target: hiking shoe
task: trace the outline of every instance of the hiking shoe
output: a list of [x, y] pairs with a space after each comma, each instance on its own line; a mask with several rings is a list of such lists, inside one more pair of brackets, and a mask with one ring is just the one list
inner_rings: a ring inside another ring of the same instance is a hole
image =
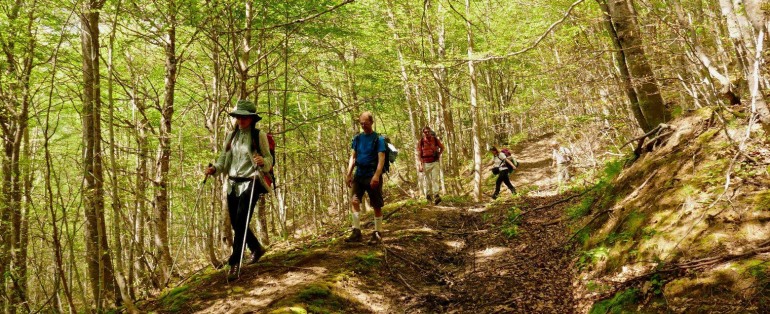
[[349, 242], [347, 243], [354, 242], [361, 242], [362, 240], [362, 235], [361, 230], [357, 228], [353, 228], [351, 235], [347, 238], [346, 237], [345, 242]]
[[441, 198], [440, 198], [439, 194], [436, 194], [434, 198], [434, 204], [437, 205], [441, 202]]
[[227, 278], [228, 281], [232, 281], [238, 279], [239, 277], [239, 265], [231, 265], [228, 273]]
[[498, 195], [496, 194], [494, 194], [490, 197], [494, 200], [496, 200]]
[[432, 202], [433, 201], [433, 197], [432, 195], [428, 195], [427, 194], [426, 199], [428, 202]]
[[257, 263], [260, 259], [266, 252], [266, 250], [260, 245], [256, 251], [255, 251], [251, 254], [251, 258], [247, 265], [249, 265]]
[[382, 242], [382, 239], [379, 231], [374, 231], [371, 238], [368, 242], [369, 245], [375, 245]]

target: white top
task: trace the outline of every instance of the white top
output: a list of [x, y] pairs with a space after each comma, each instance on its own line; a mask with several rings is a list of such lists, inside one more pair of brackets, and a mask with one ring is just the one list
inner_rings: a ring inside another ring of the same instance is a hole
[[495, 158], [495, 166], [500, 168], [500, 170], [506, 170], [509, 168], [509, 164], [504, 160], [508, 157], [503, 153], [501, 151]]
[[560, 147], [557, 149], [553, 149], [552, 152], [552, 159], [558, 164], [564, 164], [569, 162], [568, 156], [570, 155], [570, 150], [564, 147]]

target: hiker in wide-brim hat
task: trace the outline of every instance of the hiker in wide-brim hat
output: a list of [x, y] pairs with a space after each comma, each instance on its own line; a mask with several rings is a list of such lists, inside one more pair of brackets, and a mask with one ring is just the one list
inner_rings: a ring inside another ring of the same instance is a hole
[[237, 118], [238, 116], [245, 117], [249, 117], [249, 116], [253, 117], [255, 123], [262, 119], [256, 112], [256, 105], [252, 102], [248, 100], [238, 100], [236, 105], [236, 109], [228, 114], [231, 116]]
[[271, 188], [264, 176], [271, 170], [274, 159], [269, 150], [269, 143], [266, 132], [261, 132], [256, 127], [256, 123], [262, 119], [256, 112], [256, 107], [253, 102], [246, 100], [238, 100], [234, 111], [228, 114], [236, 119], [233, 132], [226, 139], [225, 146], [215, 163], [205, 170], [207, 175], [218, 173], [227, 175], [226, 185], [227, 203], [232, 228], [235, 232], [233, 242], [233, 251], [228, 261], [230, 268], [228, 279], [236, 279], [239, 274], [244, 245], [252, 251], [248, 264], [256, 263], [266, 251], [251, 230], [247, 227], [255, 205], [260, 196], [267, 193]]

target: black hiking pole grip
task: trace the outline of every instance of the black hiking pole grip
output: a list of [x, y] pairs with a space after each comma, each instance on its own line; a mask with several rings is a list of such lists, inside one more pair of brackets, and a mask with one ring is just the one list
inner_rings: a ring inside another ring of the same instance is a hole
[[[209, 176], [209, 175], [210, 174], [206, 173], [202, 184], [205, 185], [206, 181]], [[212, 162], [211, 164], [210, 162], [208, 165], [209, 168], [213, 166]]]

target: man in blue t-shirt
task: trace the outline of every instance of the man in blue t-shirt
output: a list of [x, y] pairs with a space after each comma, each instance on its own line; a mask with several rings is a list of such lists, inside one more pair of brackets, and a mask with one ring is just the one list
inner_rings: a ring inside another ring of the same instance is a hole
[[[362, 241], [359, 216], [360, 208], [360, 203], [364, 193], [368, 193], [370, 206], [374, 209], [375, 215], [374, 221], [375, 229], [368, 244], [375, 244], [381, 242], [382, 208], [384, 204], [382, 193], [382, 174], [385, 161], [386, 145], [384, 138], [379, 136], [373, 129], [374, 118], [371, 112], [363, 112], [358, 119], [363, 131], [354, 137], [351, 144], [352, 152], [347, 170], [346, 179], [348, 186], [352, 188], [353, 193], [352, 202], [352, 234], [344, 241], [349, 242], [358, 242]], [[352, 171], [356, 169], [354, 177]]]

